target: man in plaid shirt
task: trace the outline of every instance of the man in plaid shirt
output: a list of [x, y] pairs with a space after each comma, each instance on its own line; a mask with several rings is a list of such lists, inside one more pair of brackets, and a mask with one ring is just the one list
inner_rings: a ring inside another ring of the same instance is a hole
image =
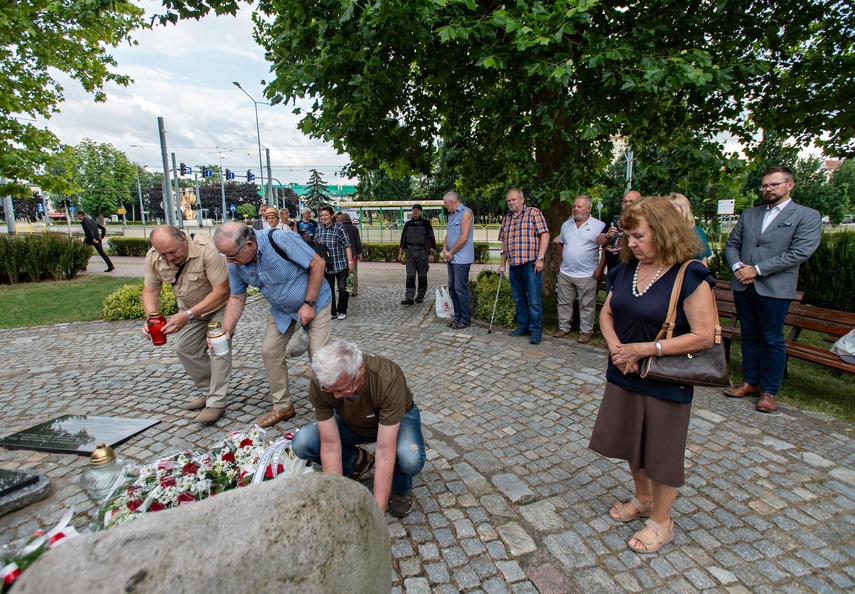
[[511, 332], [510, 336], [530, 336], [530, 344], [539, 344], [542, 336], [542, 274], [545, 254], [548, 248], [550, 238], [544, 216], [538, 208], [526, 206], [523, 193], [519, 189], [511, 188], [506, 195], [509, 212], [503, 220], [499, 236], [502, 247], [501, 262], [498, 273], [504, 274], [508, 261], [511, 291], [516, 307], [517, 329]]
[[[323, 244], [329, 249], [333, 262], [332, 270], [325, 273], [325, 278], [332, 293], [332, 305], [331, 318], [342, 320], [346, 318], [349, 296], [346, 290], [346, 279], [353, 266], [353, 259], [349, 240], [341, 224], [335, 221], [334, 209], [327, 205], [321, 208], [321, 223], [316, 230], [315, 241]], [[336, 300], [336, 285], [338, 289], [338, 300]]]

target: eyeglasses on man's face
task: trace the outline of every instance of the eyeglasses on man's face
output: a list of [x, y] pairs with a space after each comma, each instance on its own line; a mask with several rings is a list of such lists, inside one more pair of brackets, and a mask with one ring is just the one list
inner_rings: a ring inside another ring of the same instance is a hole
[[761, 191], [768, 190], [766, 189], [771, 189], [773, 190], [782, 185], [790, 182], [786, 181], [783, 181], [785, 182], [779, 182], [763, 184], [760, 187]]
[[247, 243], [245, 243], [239, 248], [238, 248], [236, 252], [230, 255], [225, 255], [227, 261], [235, 261], [236, 259], [247, 245]]

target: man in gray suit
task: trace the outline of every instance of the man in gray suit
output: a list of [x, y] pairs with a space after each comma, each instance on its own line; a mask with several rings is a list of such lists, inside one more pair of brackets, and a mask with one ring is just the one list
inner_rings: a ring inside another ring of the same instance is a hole
[[763, 174], [761, 189], [765, 205], [748, 209], [743, 212], [725, 247], [726, 259], [734, 272], [731, 285], [742, 334], [743, 366], [743, 381], [735, 387], [723, 390], [727, 396], [738, 398], [758, 394], [756, 410], [769, 413], [777, 409], [775, 398], [778, 392], [786, 363], [786, 349], [783, 337], [783, 327], [790, 303], [796, 292], [800, 264], [808, 259], [818, 247], [821, 237], [821, 217], [818, 211], [794, 203], [789, 196], [794, 184], [792, 171], [786, 167], [772, 167]]

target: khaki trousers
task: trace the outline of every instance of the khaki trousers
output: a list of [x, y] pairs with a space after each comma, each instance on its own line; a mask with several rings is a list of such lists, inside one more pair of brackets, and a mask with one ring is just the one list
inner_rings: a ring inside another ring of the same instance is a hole
[[193, 380], [196, 386], [206, 397], [206, 407], [219, 408], [226, 406], [226, 398], [230, 380], [232, 364], [231, 349], [229, 354], [221, 357], [209, 354], [207, 344], [207, 326], [209, 321], [218, 321], [222, 324], [224, 319], [225, 305], [207, 319], [197, 319], [189, 323], [176, 334], [173, 342], [174, 350], [183, 367]]
[[[262, 347], [262, 358], [268, 377], [273, 403], [273, 408], [277, 410], [287, 410], [292, 406], [289, 388], [289, 382], [287, 365], [286, 346], [295, 328], [295, 323], [291, 324], [285, 334], [279, 331], [272, 314], [268, 313], [267, 322]], [[331, 332], [331, 303], [319, 311], [306, 330], [309, 338], [308, 353], [310, 359], [315, 351], [328, 343]]]
[[573, 314], [573, 303], [578, 293], [580, 317], [580, 333], [591, 334], [593, 330], [596, 309], [597, 281], [594, 277], [570, 277], [559, 272], [558, 279], [558, 321], [560, 330], [570, 331]]

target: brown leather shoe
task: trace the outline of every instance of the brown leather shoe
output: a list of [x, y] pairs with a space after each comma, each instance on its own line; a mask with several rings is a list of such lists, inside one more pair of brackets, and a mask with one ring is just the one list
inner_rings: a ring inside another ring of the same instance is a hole
[[185, 410], [198, 410], [202, 409], [206, 407], [206, 396], [201, 396], [184, 405]]
[[281, 410], [274, 408], [271, 412], [267, 413], [258, 419], [256, 423], [259, 427], [268, 428], [282, 421], [290, 419], [297, 415], [294, 406], [292, 405], [289, 409]]
[[569, 333], [568, 331], [560, 330], [560, 329], [554, 333], [552, 337], [558, 338], [562, 338], [566, 337]]
[[194, 422], [207, 424], [212, 423], [219, 419], [224, 414], [225, 408], [223, 407], [206, 407], [194, 418]]
[[760, 390], [759, 386], [752, 386], [744, 381], [733, 387], [724, 389], [723, 392], [727, 397], [738, 398], [759, 394]]
[[585, 333], [581, 333], [578, 338], [577, 341], [582, 344], [584, 344], [588, 343], [591, 339], [591, 334]]
[[769, 393], [764, 392], [760, 394], [760, 397], [756, 405], [756, 410], [766, 413], [776, 412], [777, 408], [775, 396]]

